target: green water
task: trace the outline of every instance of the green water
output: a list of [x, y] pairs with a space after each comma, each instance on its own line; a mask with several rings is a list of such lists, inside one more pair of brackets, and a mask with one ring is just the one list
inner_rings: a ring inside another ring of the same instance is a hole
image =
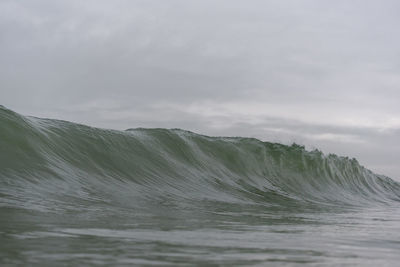
[[398, 206], [400, 198], [400, 185], [389, 178], [375, 174], [360, 165], [357, 160], [309, 151], [298, 145], [287, 146], [246, 138], [208, 137], [181, 130], [153, 129], [133, 129], [125, 131], [104, 130], [62, 121], [26, 117], [0, 106], [0, 265], [74, 266], [79, 265], [163, 265], [171, 266], [212, 265], [279, 266], [283, 265], [348, 266], [397, 266], [400, 259], [400, 210]]

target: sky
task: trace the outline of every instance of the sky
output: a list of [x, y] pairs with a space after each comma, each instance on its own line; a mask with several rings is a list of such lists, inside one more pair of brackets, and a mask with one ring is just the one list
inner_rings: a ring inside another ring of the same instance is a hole
[[24, 115], [62, 119], [104, 128], [123, 129], [141, 127], [181, 128], [208, 135], [245, 136], [287, 144], [295, 142], [311, 149], [318, 148], [324, 152], [357, 158], [361, 164], [378, 173], [400, 180], [400, 62], [400, 1], [338, 0], [248, 1], [224, 0], [202, 1], [150, 0], [139, 1], [67, 0], [0, 0], [0, 104]]

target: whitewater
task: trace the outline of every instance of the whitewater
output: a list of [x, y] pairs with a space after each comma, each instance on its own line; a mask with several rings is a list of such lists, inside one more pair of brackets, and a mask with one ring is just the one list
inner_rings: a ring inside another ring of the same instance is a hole
[[241, 137], [210, 137], [179, 129], [130, 129], [123, 131], [95, 128], [65, 121], [24, 116], [0, 105], [0, 266], [27, 265], [53, 266], [62, 265], [103, 265], [230, 266], [234, 265], [257, 266], [295, 265], [314, 266], [396, 266], [400, 260], [400, 183], [383, 175], [378, 175], [360, 165], [356, 159], [323, 153], [317, 150], [309, 151], [302, 146], [294, 144], [290, 146]]

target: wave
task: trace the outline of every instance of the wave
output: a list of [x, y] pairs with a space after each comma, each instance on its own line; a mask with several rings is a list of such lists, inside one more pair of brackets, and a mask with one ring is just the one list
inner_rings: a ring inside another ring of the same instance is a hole
[[360, 165], [356, 160], [331, 154], [326, 155], [317, 150], [308, 151], [302, 146], [294, 144], [290, 146], [262, 141], [253, 138], [231, 137], [210, 137], [179, 129], [129, 129], [125, 131], [101, 129], [59, 120], [26, 117], [0, 106], [0, 206], [44, 210], [80, 209], [86, 205], [100, 205], [140, 207], [149, 203], [167, 203], [173, 201], [198, 205], [206, 201], [229, 203], [245, 203], [287, 207], [303, 204], [322, 205], [356, 205], [384, 204], [400, 201], [400, 184], [385, 176], [377, 175]]

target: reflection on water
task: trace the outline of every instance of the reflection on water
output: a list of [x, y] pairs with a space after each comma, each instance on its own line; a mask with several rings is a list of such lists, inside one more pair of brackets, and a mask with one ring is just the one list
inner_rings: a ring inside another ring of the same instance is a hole
[[400, 248], [400, 209], [389, 207], [354, 209], [333, 209], [325, 211], [305, 208], [297, 212], [290, 210], [276, 208], [272, 210], [262, 206], [240, 205], [230, 205], [224, 211], [214, 202], [214, 208], [200, 209], [167, 206], [152, 210], [148, 209], [136, 210], [123, 209], [88, 215], [83, 212], [75, 214], [30, 213], [23, 210], [13, 209], [3, 209], [1, 220], [1, 264], [66, 264], [70, 265], [103, 264], [122, 265], [126, 264], [151, 265], [169, 264], [173, 265], [204, 264], [229, 265], [264, 265], [268, 263], [346, 265], [367, 265], [374, 266], [382, 264], [395, 266], [400, 259], [398, 252]]

